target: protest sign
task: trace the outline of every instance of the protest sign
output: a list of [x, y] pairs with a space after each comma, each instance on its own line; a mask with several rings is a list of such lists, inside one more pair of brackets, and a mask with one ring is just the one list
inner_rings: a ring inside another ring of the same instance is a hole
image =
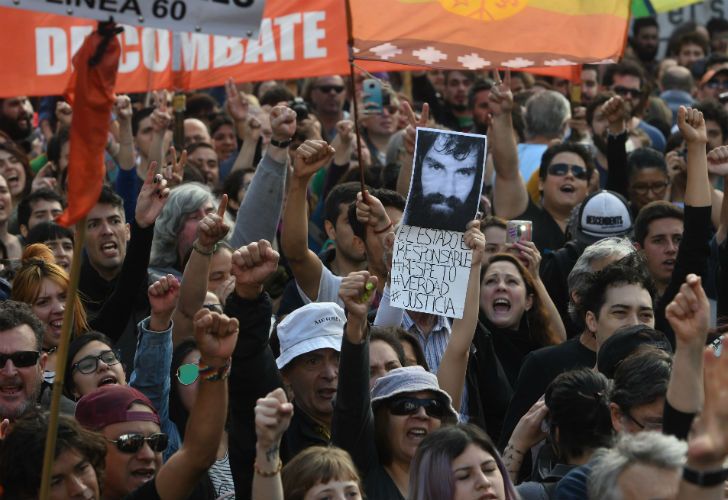
[[112, 18], [116, 23], [166, 29], [179, 32], [191, 32], [252, 38], [257, 36], [264, 8], [264, 0], [0, 0], [0, 6], [106, 21]]
[[467, 223], [474, 218], [478, 210], [482, 188], [487, 141], [486, 136], [431, 129], [419, 128], [417, 133], [412, 177], [402, 225], [396, 236], [393, 253], [390, 298], [390, 304], [405, 309], [456, 318], [462, 318], [473, 253], [463, 241]]

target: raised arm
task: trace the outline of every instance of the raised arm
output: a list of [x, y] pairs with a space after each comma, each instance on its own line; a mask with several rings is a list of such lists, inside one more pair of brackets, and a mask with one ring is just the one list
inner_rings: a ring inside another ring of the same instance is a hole
[[281, 237], [282, 249], [299, 286], [311, 301], [317, 300], [321, 275], [323, 265], [318, 257], [308, 247], [308, 228], [307, 187], [312, 176], [333, 157], [334, 151], [324, 140], [306, 140], [296, 151], [293, 174], [283, 215], [283, 227]]
[[485, 246], [485, 239], [483, 234], [480, 230], [480, 220], [474, 220], [468, 223], [464, 239], [465, 243], [472, 251], [471, 269], [469, 274], [463, 318], [455, 320], [452, 327], [452, 334], [449, 340], [437, 373], [438, 383], [441, 389], [445, 390], [452, 398], [454, 408], [459, 412], [470, 350], [478, 319], [481, 263]]
[[627, 155], [625, 146], [628, 137], [626, 133], [626, 107], [623, 99], [619, 96], [614, 96], [602, 105], [602, 112], [606, 117], [609, 123], [607, 143], [607, 161], [609, 168], [607, 176], [606, 189], [616, 192], [626, 197], [628, 196], [628, 191], [629, 173], [627, 169]]
[[282, 465], [280, 454], [280, 447], [282, 436], [288, 428], [293, 414], [293, 405], [288, 402], [285, 392], [282, 388], [278, 388], [258, 400], [255, 407], [256, 445], [255, 472], [252, 489], [252, 500], [284, 500], [283, 490], [280, 472]]
[[[724, 473], [723, 464], [728, 455], [728, 390], [728, 339], [722, 339], [722, 353], [717, 357], [712, 347], [706, 347], [704, 354], [704, 385], [705, 403], [700, 419], [693, 428], [688, 444], [688, 456], [678, 494], [676, 500], [719, 500], [724, 498]], [[690, 478], [700, 474], [709, 474], [712, 473], [714, 481], [705, 485], [695, 484], [695, 480]]]
[[514, 106], [513, 97], [510, 87], [510, 71], [506, 72], [505, 81], [501, 81], [498, 71], [494, 71], [495, 83], [490, 92], [490, 109], [493, 116], [489, 133], [489, 147], [492, 154], [496, 176], [494, 192], [494, 213], [500, 217], [508, 219], [512, 219], [523, 213], [528, 208], [528, 195], [524, 181], [519, 170], [517, 146], [514, 134], [511, 112]]
[[[722, 176], [725, 182], [728, 182], [728, 146], [720, 146], [710, 151], [707, 156], [708, 162], [708, 167], [712, 173]], [[728, 198], [724, 194], [721, 204], [719, 222], [716, 238], [719, 245], [723, 243], [728, 235]]]
[[114, 112], [117, 118], [119, 129], [119, 150], [115, 157], [121, 169], [126, 170], [132, 170], [135, 166], [136, 162], [132, 131], [131, 120], [133, 111], [130, 99], [127, 95], [117, 95], [114, 107]]
[[408, 119], [408, 125], [404, 133], [403, 142], [405, 150], [405, 157], [400, 169], [397, 180], [397, 192], [407, 198], [411, 181], [416, 134], [416, 129], [427, 126], [429, 119], [429, 104], [425, 102], [422, 108], [422, 112], [419, 117], [415, 114], [409, 103], [405, 101], [404, 106]]
[[541, 255], [533, 242], [529, 241], [520, 241], [513, 244], [513, 246], [519, 253], [534, 280], [535, 291], [546, 310], [548, 321], [552, 329], [558, 335], [560, 343], [567, 340], [566, 329], [558, 309], [547, 290], [540, 276], [540, 271]]
[[692, 108], [681, 106], [678, 112], [678, 126], [687, 144], [687, 179], [685, 195], [685, 204], [694, 207], [711, 207], [711, 186], [709, 180], [705, 147], [707, 143], [707, 134], [705, 122], [702, 112]]
[[[234, 229], [230, 242], [233, 247], [239, 247], [263, 239], [273, 241], [275, 237], [282, 210], [288, 163], [288, 147], [280, 147], [270, 144], [256, 171], [250, 186], [238, 212]], [[285, 144], [296, 133], [296, 115], [293, 110], [285, 106], [276, 106], [271, 110], [270, 119], [273, 132], [272, 139]]]
[[193, 317], [202, 306], [207, 292], [208, 284], [209, 269], [216, 245], [226, 236], [230, 228], [224, 221], [224, 216], [227, 205], [227, 194], [223, 196], [216, 213], [207, 214], [198, 224], [197, 237], [193, 245], [190, 257], [185, 267], [180, 293], [179, 302], [174, 312], [174, 345], [178, 344], [188, 336], [192, 330]]
[[228, 395], [227, 378], [229, 374], [231, 358], [238, 336], [238, 320], [202, 308], [195, 316], [194, 321], [195, 338], [200, 354], [200, 362], [201, 371], [198, 381], [198, 392], [186, 426], [190, 429], [179, 451], [173, 455], [160, 469], [155, 479], [155, 486], [160, 498], [165, 499], [185, 498], [216, 460], [217, 450], [222, 437], [228, 412]]
[[143, 174], [149, 168], [153, 168], [151, 163], [156, 162], [157, 165], [164, 165], [165, 149], [165, 136], [172, 120], [172, 116], [167, 107], [167, 91], [162, 91], [154, 94], [155, 98], [155, 109], [150, 116], [153, 128], [152, 140], [149, 151], [148, 164], [140, 164], [140, 170]]
[[[703, 398], [703, 351], [708, 333], [710, 317], [710, 306], [698, 276], [690, 274], [671, 303], [666, 308], [666, 316], [675, 334], [676, 345], [672, 369], [668, 386], [666, 401], [672, 408], [684, 414], [696, 414], [701, 410]], [[683, 426], [678, 422], [673, 423], [666, 418], [663, 431], [686, 440], [690, 425]]]

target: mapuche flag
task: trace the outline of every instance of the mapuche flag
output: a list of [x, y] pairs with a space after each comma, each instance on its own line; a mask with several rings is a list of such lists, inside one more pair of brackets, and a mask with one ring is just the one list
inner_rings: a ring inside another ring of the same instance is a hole
[[65, 226], [73, 225], [85, 216], [96, 204], [102, 188], [105, 170], [104, 161], [104, 153], [107, 142], [112, 108], [115, 100], [114, 90], [120, 54], [120, 46], [116, 36], [117, 30], [112, 23], [101, 23], [98, 30], [86, 38], [82, 46], [73, 58], [74, 72], [69, 83], [66, 97], [73, 106], [73, 115], [70, 130], [70, 150], [68, 172], [68, 206], [56, 222]]
[[593, 63], [616, 62], [622, 54], [626, 43], [631, 0], [350, 0], [355, 58], [427, 66], [435, 68], [477, 70], [497, 67], [519, 69]]

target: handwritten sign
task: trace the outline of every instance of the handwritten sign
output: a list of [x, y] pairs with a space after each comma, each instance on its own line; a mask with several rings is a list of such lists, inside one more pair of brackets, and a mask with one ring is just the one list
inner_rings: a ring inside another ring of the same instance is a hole
[[453, 231], [425, 228], [403, 225], [398, 231], [394, 246], [390, 292], [390, 301], [392, 305], [409, 310], [462, 319], [470, 269], [472, 264], [472, 252], [464, 242], [464, 233]]

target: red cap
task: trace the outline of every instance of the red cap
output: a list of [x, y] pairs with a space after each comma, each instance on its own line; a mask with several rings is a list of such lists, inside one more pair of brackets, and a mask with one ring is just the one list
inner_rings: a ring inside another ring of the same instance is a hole
[[[156, 410], [150, 400], [143, 394], [133, 387], [116, 385], [103, 386], [84, 396], [78, 401], [75, 412], [76, 419], [83, 427], [96, 431], [100, 430], [109, 425], [114, 423], [134, 421], [151, 421], [159, 425], [160, 421]], [[149, 407], [153, 412], [133, 411], [128, 411], [133, 403], [139, 403]]]

